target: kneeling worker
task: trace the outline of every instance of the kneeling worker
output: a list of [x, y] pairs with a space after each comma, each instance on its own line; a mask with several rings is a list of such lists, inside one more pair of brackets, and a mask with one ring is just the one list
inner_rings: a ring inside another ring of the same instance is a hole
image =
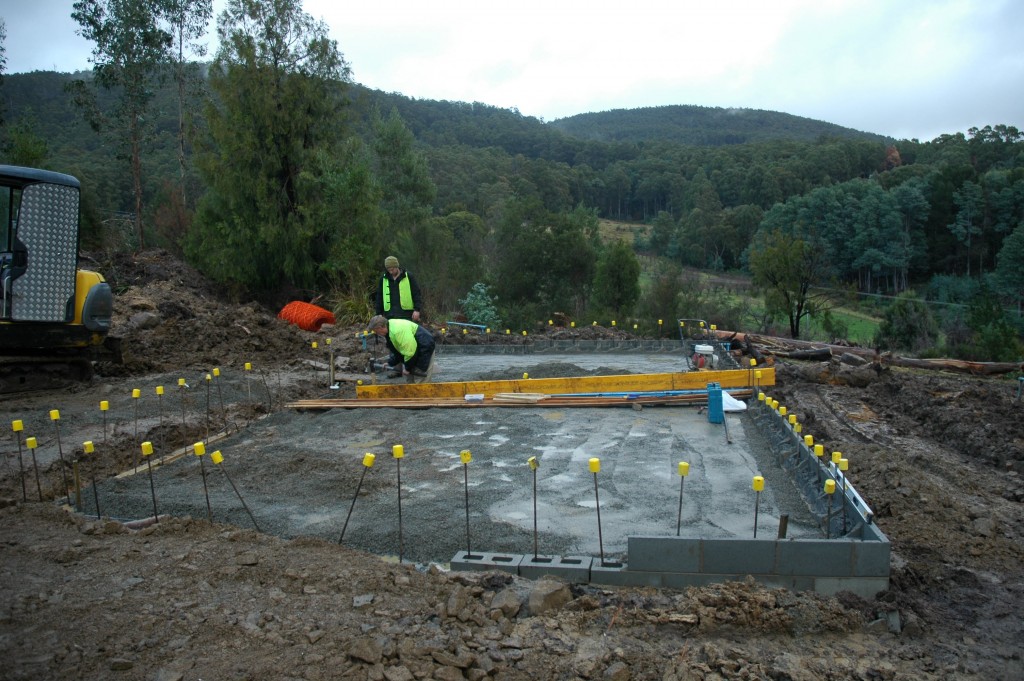
[[425, 328], [414, 322], [403, 319], [388, 319], [382, 315], [376, 315], [369, 322], [367, 330], [379, 336], [384, 337], [391, 355], [387, 363], [391, 370], [387, 377], [394, 378], [402, 375], [426, 378], [435, 348], [435, 342], [432, 334]]

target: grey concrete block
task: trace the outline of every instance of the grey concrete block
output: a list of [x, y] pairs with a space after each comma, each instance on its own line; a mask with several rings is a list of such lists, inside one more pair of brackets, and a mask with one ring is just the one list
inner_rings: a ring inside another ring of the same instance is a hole
[[758, 539], [704, 539], [702, 546], [701, 571], [707, 573], [732, 574], [769, 574], [773, 572], [775, 563], [775, 539], [762, 540]]
[[815, 578], [811, 576], [789, 575], [779, 575], [757, 575], [753, 577], [758, 583], [770, 588], [784, 588], [793, 591], [811, 591], [815, 589]]
[[522, 557], [518, 567], [520, 576], [531, 579], [535, 579], [548, 575], [552, 575], [573, 583], [586, 583], [590, 581], [591, 569], [594, 558], [587, 556], [572, 556], [538, 555], [535, 560], [534, 554], [527, 554]]
[[668, 537], [628, 536], [628, 559], [631, 570], [642, 571], [684, 572], [700, 572], [700, 566], [702, 539], [678, 537]]
[[890, 566], [891, 546], [888, 541], [862, 541], [851, 543], [852, 555], [852, 568], [851, 575], [858, 577], [883, 577], [888, 579], [890, 574]]
[[721, 575], [707, 574], [692, 572], [694, 573], [661, 573], [661, 586], [668, 588], [678, 589], [682, 590], [691, 587], [700, 587], [733, 579], [733, 577], [727, 578]]
[[847, 540], [786, 540], [777, 542], [775, 573], [782, 575], [816, 575], [834, 577], [844, 577], [853, 575], [853, 566], [851, 542]]
[[524, 559], [522, 555], [484, 552], [476, 552], [469, 554], [464, 551], [459, 551], [451, 560], [450, 565], [452, 570], [469, 571], [479, 571], [498, 570], [518, 574], [520, 562]]
[[591, 583], [620, 586], [641, 586], [658, 587], [662, 586], [662, 573], [641, 571], [631, 571], [626, 564], [607, 562], [602, 566], [599, 559], [594, 559], [591, 568]]

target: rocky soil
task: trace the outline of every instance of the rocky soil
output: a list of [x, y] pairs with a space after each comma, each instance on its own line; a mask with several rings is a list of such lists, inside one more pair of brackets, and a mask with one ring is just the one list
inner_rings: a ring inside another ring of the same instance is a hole
[[[38, 440], [39, 480], [20, 473], [18, 444], [10, 434], [0, 449], [0, 656], [1, 679], [428, 679], [881, 679], [1023, 679], [1024, 585], [1024, 403], [1015, 400], [1016, 379], [977, 378], [876, 367], [874, 378], [851, 385], [833, 363], [779, 363], [775, 397], [798, 412], [807, 430], [851, 459], [851, 479], [877, 513], [877, 522], [893, 543], [891, 588], [868, 601], [846, 593], [830, 598], [736, 582], [683, 591], [569, 586], [549, 580], [533, 582], [498, 573], [450, 573], [442, 567], [403, 564], [311, 537], [284, 539], [255, 531], [242, 515], [236, 526], [193, 517], [170, 517], [137, 526], [95, 516], [89, 502], [89, 478], [109, 479], [138, 463], [140, 439], [168, 452], [222, 429], [239, 430], [292, 399], [328, 392], [315, 363], [325, 362], [327, 337], [339, 363], [340, 395], [351, 396], [371, 354], [352, 328], [303, 332], [276, 319], [274, 312], [254, 303], [230, 304], [200, 275], [161, 251], [100, 261], [117, 293], [116, 330], [124, 338], [125, 364], [99, 366], [95, 381], [61, 392], [25, 393], [0, 400], [5, 425], [18, 418]], [[77, 458], [84, 484], [81, 514], [67, 507], [64, 484]], [[166, 403], [144, 395], [145, 408], [133, 414], [133, 387], [166, 385]], [[581, 337], [623, 335], [623, 331], [586, 327], [573, 331]], [[112, 406], [99, 432], [101, 399]], [[215, 366], [231, 381], [205, 379]], [[96, 443], [94, 455], [81, 451], [86, 436]], [[48, 410], [60, 407], [61, 419], [55, 427]]]

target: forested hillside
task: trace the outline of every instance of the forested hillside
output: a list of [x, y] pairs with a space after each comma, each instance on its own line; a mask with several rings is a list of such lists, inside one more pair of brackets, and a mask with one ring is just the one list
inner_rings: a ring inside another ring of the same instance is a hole
[[[365, 298], [385, 254], [395, 253], [429, 291], [429, 309], [438, 317], [469, 308], [491, 310], [494, 319], [523, 328], [556, 312], [580, 319], [716, 317], [729, 326], [786, 329], [796, 336], [808, 316], [827, 320], [830, 310], [856, 292], [941, 301], [945, 307], [927, 307], [910, 340], [892, 330], [889, 342], [929, 347], [943, 342], [964, 355], [1019, 353], [1013, 331], [1024, 294], [1024, 146], [1019, 129], [998, 123], [928, 141], [894, 140], [780, 113], [679, 106], [585, 114], [549, 123], [482, 103], [422, 100], [367, 89], [352, 81], [338, 46], [322, 41], [322, 27], [267, 12], [261, 20], [284, 28], [261, 32], [236, 16], [226, 27], [244, 40], [227, 43], [208, 65], [177, 65], [170, 57], [150, 69], [151, 89], [139, 122], [139, 187], [134, 189], [126, 124], [122, 118], [125, 88], [103, 86], [91, 73], [6, 74], [1, 85], [3, 162], [47, 167], [79, 176], [84, 187], [87, 246], [160, 245], [179, 252], [239, 297], [277, 298], [326, 294], [338, 313], [355, 319], [366, 313]], [[703, 294], [680, 277], [684, 267], [749, 271], [764, 304], [753, 311], [734, 301]], [[644, 224], [626, 253], [599, 238], [598, 219]], [[641, 282], [610, 281], [639, 258], [645, 263]], [[301, 4], [288, 1], [275, 7], [301, 17]], [[177, 139], [179, 100], [186, 135]], [[294, 49], [294, 61], [267, 58]], [[280, 33], [281, 44], [262, 43]]]
[[597, 113], [586, 113], [555, 120], [551, 126], [577, 138], [599, 141], [626, 141], [630, 142], [667, 141], [690, 145], [715, 146], [785, 140], [813, 142], [823, 137], [838, 137], [883, 142], [888, 141], [883, 136], [854, 130], [830, 123], [778, 112], [741, 108], [729, 108], [675, 105], [669, 106], [614, 110]]

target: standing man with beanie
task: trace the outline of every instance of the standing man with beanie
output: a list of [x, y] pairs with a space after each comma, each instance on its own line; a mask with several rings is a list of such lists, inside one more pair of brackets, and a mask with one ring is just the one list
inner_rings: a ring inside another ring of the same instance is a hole
[[404, 319], [416, 322], [420, 321], [421, 299], [420, 290], [416, 282], [408, 271], [400, 269], [398, 259], [394, 256], [388, 256], [384, 262], [385, 271], [380, 279], [374, 295], [376, 315], [382, 315], [389, 319]]
[[414, 322], [403, 319], [388, 319], [382, 315], [375, 315], [370, 321], [366, 330], [384, 338], [391, 355], [387, 362], [390, 371], [387, 377], [396, 378], [403, 375], [418, 378], [427, 377], [435, 348], [435, 341], [430, 331]]

